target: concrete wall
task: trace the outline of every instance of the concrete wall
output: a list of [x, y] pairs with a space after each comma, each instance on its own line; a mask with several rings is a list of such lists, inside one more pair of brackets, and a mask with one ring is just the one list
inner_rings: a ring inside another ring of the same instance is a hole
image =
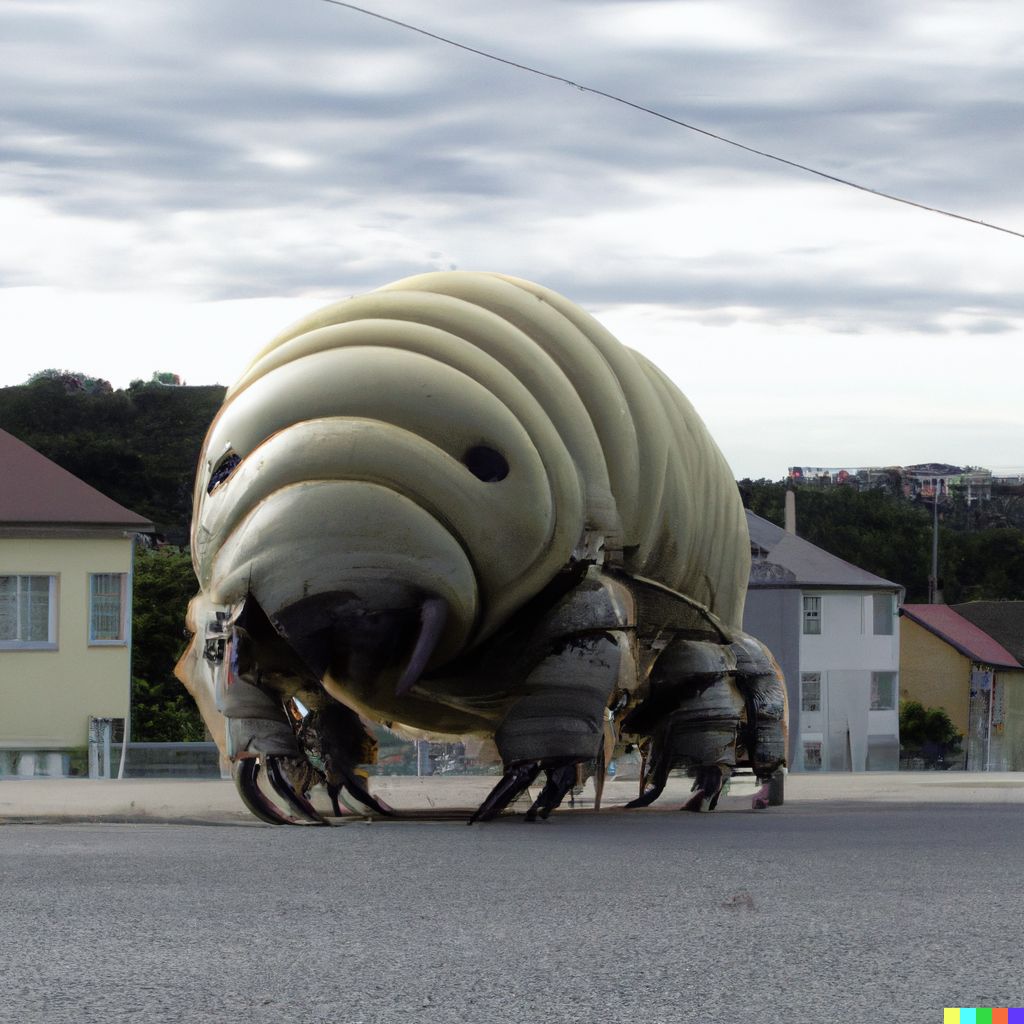
[[33, 748], [39, 750], [85, 746], [89, 716], [126, 717], [130, 705], [130, 651], [128, 643], [93, 645], [89, 644], [89, 573], [130, 573], [132, 550], [131, 538], [99, 539], [13, 539], [0, 539], [0, 574], [41, 574], [57, 576], [56, 650], [0, 650], [0, 748]]

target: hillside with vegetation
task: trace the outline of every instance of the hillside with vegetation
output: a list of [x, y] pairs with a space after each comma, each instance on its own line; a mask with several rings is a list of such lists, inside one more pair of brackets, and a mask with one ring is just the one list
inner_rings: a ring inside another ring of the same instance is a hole
[[[129, 509], [151, 518], [165, 543], [157, 549], [138, 549], [133, 625], [134, 735], [139, 740], [196, 739], [203, 731], [192, 701], [173, 676], [173, 665], [184, 644], [183, 627], [185, 608], [196, 587], [187, 550], [193, 476], [203, 438], [226, 390], [220, 386], [174, 386], [169, 375], [159, 374], [150, 382], [134, 381], [126, 390], [113, 390], [108, 383], [82, 374], [50, 370], [37, 375], [25, 385], [0, 389], [0, 426]], [[801, 486], [797, 492], [798, 534], [835, 555], [906, 588], [908, 602], [927, 601], [932, 541], [932, 510], [896, 495], [877, 491]], [[1024, 495], [1005, 494], [982, 507], [967, 507], [955, 497], [941, 512], [939, 548], [940, 576], [947, 603], [984, 599], [1024, 599]], [[747, 508], [782, 526], [786, 482], [743, 480], [739, 485]]]
[[[932, 555], [933, 511], [930, 503], [915, 502], [878, 490], [859, 491], [841, 486], [826, 488], [799, 485], [796, 489], [797, 533], [803, 538], [845, 560], [906, 588], [906, 602], [927, 602]], [[999, 501], [996, 516], [982, 508], [967, 509], [955, 497], [947, 506], [939, 505], [939, 580], [946, 604], [980, 600], [1024, 600], [1024, 532], [1019, 525], [1024, 498]], [[739, 485], [747, 508], [778, 525], [783, 525], [786, 482], [743, 480]]]
[[192, 482], [204, 434], [222, 401], [225, 389], [219, 385], [192, 387], [134, 380], [126, 390], [113, 390], [106, 382], [68, 371], [43, 371], [25, 385], [0, 388], [0, 427], [127, 508], [153, 521], [159, 534], [172, 544], [187, 545], [191, 506]]

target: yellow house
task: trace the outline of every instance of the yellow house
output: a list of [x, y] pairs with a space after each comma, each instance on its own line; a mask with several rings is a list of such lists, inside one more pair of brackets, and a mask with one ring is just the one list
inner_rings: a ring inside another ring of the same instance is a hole
[[133, 551], [137, 535], [153, 531], [152, 523], [111, 500], [8, 433], [0, 429], [0, 775], [66, 774], [70, 751], [87, 745], [90, 717], [128, 719], [130, 707], [130, 636]]
[[[1009, 648], [1024, 626], [1024, 602], [977, 602], [958, 606], [910, 604], [899, 609], [903, 622], [900, 634], [900, 693], [903, 700], [917, 700], [924, 706], [944, 709], [963, 738], [963, 766], [968, 770], [1024, 771], [1024, 666]], [[979, 623], [986, 612], [994, 625], [985, 630]]]

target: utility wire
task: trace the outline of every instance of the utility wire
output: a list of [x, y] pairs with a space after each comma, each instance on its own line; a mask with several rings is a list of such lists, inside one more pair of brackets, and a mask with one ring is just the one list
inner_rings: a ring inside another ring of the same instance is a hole
[[875, 196], [1022, 238], [1024, 233], [968, 216], [922, 203], [863, 185], [766, 151], [761, 150], [676, 118], [657, 110], [613, 94], [468, 45], [417, 26], [342, 0], [323, 0], [323, 2], [351, 10], [416, 33], [442, 43], [519, 70], [570, 86], [580, 91], [609, 100], [750, 153]]

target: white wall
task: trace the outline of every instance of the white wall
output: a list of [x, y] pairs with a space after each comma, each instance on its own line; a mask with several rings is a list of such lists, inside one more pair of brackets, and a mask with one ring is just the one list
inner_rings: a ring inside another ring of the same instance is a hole
[[897, 673], [899, 665], [899, 623], [892, 600], [892, 635], [875, 635], [873, 594], [856, 591], [807, 591], [802, 595], [821, 598], [820, 635], [803, 634], [803, 613], [798, 626], [800, 641], [800, 674], [818, 672], [821, 676], [821, 708], [816, 712], [800, 710], [798, 747], [795, 767], [803, 768], [804, 740], [822, 743], [822, 770], [866, 770], [871, 752], [875, 762], [885, 761], [888, 766], [898, 745], [898, 676], [894, 689], [894, 707], [890, 710], [870, 710], [873, 672]]

